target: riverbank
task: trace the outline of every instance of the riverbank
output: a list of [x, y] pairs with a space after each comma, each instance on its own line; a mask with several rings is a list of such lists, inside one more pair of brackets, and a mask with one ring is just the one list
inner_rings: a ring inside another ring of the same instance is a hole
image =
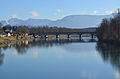
[[21, 36], [18, 40], [16, 37], [17, 36], [12, 36], [8, 37], [0, 37], [0, 47], [3, 46], [5, 46], [9, 44], [13, 44], [19, 41], [28, 40], [33, 39], [33, 37], [31, 36], [23, 36], [25, 37]]
[[99, 43], [104, 43], [116, 46], [120, 46], [120, 41], [110, 40], [98, 40]]

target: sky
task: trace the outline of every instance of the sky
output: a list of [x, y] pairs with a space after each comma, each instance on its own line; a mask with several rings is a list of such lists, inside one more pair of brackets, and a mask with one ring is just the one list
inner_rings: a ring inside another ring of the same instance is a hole
[[0, 20], [6, 20], [12, 18], [29, 19], [29, 18], [40, 19], [49, 19], [53, 20], [60, 19], [66, 16], [71, 15], [107, 15], [112, 13], [119, 8], [120, 8], [120, 0], [0, 0]]

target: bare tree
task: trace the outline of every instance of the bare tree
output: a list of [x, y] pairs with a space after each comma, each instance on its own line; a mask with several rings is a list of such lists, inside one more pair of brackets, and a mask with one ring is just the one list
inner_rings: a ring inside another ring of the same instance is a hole
[[120, 41], [120, 10], [119, 8], [116, 14], [113, 18], [105, 19], [104, 18], [98, 29], [97, 30], [97, 35], [99, 40], [109, 40], [116, 41]]

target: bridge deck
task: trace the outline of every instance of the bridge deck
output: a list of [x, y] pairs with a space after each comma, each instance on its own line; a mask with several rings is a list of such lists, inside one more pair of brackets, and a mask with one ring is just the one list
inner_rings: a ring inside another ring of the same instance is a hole
[[89, 34], [96, 34], [96, 32], [52, 32], [48, 33], [33, 33], [31, 34], [38, 35], [72, 35], [76, 34], [76, 35]]

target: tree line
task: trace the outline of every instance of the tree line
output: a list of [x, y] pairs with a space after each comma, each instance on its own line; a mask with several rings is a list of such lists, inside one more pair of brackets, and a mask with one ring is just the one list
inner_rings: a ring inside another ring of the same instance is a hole
[[107, 18], [103, 19], [97, 30], [97, 35], [98, 39], [104, 41], [109, 41], [107, 40], [112, 41], [119, 41], [120, 43], [120, 9], [118, 9], [114, 14], [113, 12], [113, 17], [111, 18]]
[[42, 26], [35, 27], [25, 26], [14, 26], [8, 25], [2, 26], [2, 24], [0, 24], [0, 34], [8, 33], [19, 34], [24, 34], [28, 33], [26, 34], [39, 33], [44, 33], [57, 32], [76, 32], [85, 31], [94, 30], [94, 28], [89, 28], [91, 29], [87, 28], [89, 29], [77, 29], [62, 27], [56, 27]]

